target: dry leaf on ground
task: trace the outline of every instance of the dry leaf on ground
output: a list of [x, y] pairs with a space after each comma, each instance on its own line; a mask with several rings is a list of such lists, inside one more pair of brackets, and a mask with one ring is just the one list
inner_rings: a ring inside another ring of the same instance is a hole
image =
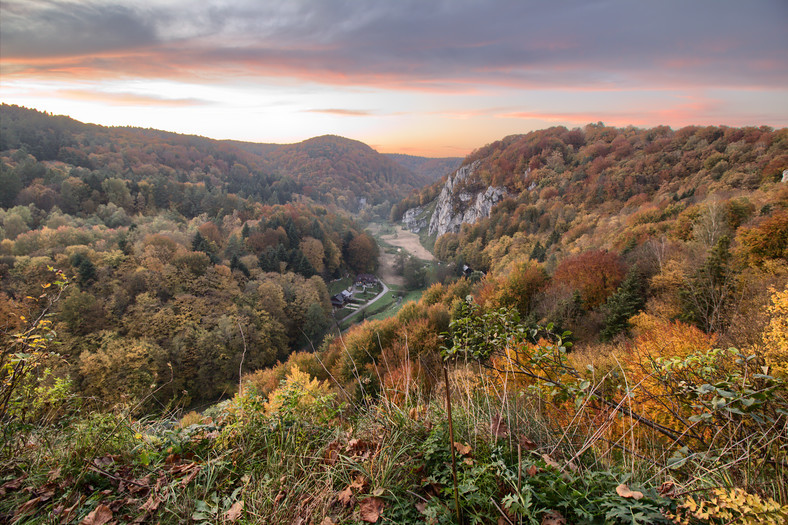
[[360, 501], [360, 512], [362, 520], [371, 523], [376, 523], [378, 520], [384, 508], [384, 502], [381, 498], [375, 497], [370, 497]]
[[470, 445], [468, 444], [463, 444], [459, 442], [454, 442], [454, 446], [457, 451], [460, 455], [468, 455], [471, 453], [472, 449]]
[[225, 518], [232, 523], [238, 520], [242, 513], [244, 505], [244, 501], [240, 500], [235, 502], [225, 514]]
[[107, 505], [101, 504], [80, 522], [80, 525], [103, 525], [109, 522], [113, 517], [112, 510]]
[[509, 434], [509, 430], [508, 426], [504, 420], [498, 415], [494, 415], [491, 420], [491, 432], [494, 437], [499, 438], [506, 438]]
[[5, 495], [7, 492], [19, 490], [22, 486], [22, 482], [27, 476], [23, 476], [13, 480], [11, 480], [0, 486], [0, 496]]
[[353, 500], [353, 494], [352, 490], [349, 486], [338, 494], [338, 501], [345, 506], [350, 506]]
[[147, 501], [139, 508], [147, 512], [151, 512], [155, 511], [162, 502], [162, 498], [154, 494], [151, 494]]
[[622, 497], [627, 498], [632, 498], [636, 500], [642, 499], [644, 496], [642, 492], [638, 491], [633, 491], [625, 484], [620, 484], [616, 489], [617, 494]]
[[554, 460], [548, 455], [546, 454], [542, 454], [542, 457], [546, 464], [557, 469], [561, 469], [561, 465]]
[[531, 451], [537, 449], [537, 444], [524, 435], [521, 434], [519, 438], [519, 443], [523, 449]]
[[560, 512], [553, 510], [546, 512], [541, 521], [541, 525], [566, 525], [566, 519], [562, 516]]

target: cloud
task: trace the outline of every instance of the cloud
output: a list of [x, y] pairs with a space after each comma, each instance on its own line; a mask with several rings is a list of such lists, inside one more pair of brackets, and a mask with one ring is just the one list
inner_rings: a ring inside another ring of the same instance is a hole
[[499, 118], [511, 119], [534, 120], [546, 122], [565, 123], [579, 125], [602, 120], [607, 124], [622, 127], [630, 125], [644, 127], [667, 124], [676, 127], [691, 125], [718, 125], [723, 122], [727, 125], [738, 126], [755, 125], [767, 122], [788, 125], [788, 116], [780, 117], [772, 113], [743, 112], [731, 113], [729, 103], [712, 99], [702, 99], [694, 97], [686, 97], [684, 102], [647, 109], [639, 108], [608, 109], [596, 111], [522, 111], [498, 114]]
[[553, 3], [537, 1], [423, 0], [369, 0], [362, 4], [349, 0], [186, 1], [170, 0], [126, 3], [101, 1], [37, 0], [5, 0], [2, 21], [4, 74], [48, 76], [87, 75], [96, 78], [123, 76], [219, 80], [229, 77], [286, 77], [328, 84], [359, 84], [408, 90], [461, 91], [475, 85], [576, 88], [581, 87], [708, 85], [782, 87], [788, 83], [788, 70], [785, 66], [788, 38], [783, 26], [788, 16], [788, 4], [781, 0], [750, 2], [709, 0], [645, 2], [619, 0], [562, 2], [560, 10]]
[[153, 22], [142, 13], [120, 3], [116, 4], [46, 0], [8, 0], [3, 3], [3, 16], [0, 25], [3, 36], [3, 58], [28, 59], [87, 55], [115, 50], [128, 50], [158, 44]]
[[58, 97], [63, 98], [82, 101], [101, 102], [115, 106], [134, 106], [157, 107], [188, 107], [210, 105], [214, 103], [208, 101], [190, 98], [172, 99], [151, 95], [147, 95], [131, 93], [113, 93], [74, 89], [61, 89], [55, 93]]
[[343, 109], [336, 108], [332, 109], [311, 109], [303, 111], [307, 113], [312, 113], [327, 114], [341, 116], [370, 116], [374, 115], [374, 112], [363, 110]]

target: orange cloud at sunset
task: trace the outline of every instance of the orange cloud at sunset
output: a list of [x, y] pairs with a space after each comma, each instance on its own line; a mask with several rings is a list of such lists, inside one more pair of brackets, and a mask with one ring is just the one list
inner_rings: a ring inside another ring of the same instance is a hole
[[782, 0], [681, 2], [569, 1], [559, 7], [545, 2], [372, 0], [359, 5], [341, 0], [204, 1], [147, 0], [131, 3], [108, 0], [4, 0], [1, 7], [0, 100], [107, 124], [136, 125], [238, 140], [288, 142], [326, 133], [342, 135], [375, 144], [388, 151], [466, 152], [508, 134], [524, 132], [545, 125], [577, 126], [596, 121], [634, 126], [708, 124], [785, 126], [788, 121], [788, 38], [784, 29], [788, 7]]

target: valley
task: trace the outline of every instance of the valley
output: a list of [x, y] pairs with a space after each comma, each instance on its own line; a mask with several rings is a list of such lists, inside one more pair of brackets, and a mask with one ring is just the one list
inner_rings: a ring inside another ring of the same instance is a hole
[[[759, 523], [788, 518], [785, 459], [788, 430], [788, 237], [788, 130], [759, 127], [616, 128], [595, 123], [571, 130], [561, 126], [510, 136], [480, 147], [461, 161], [380, 154], [360, 142], [328, 135], [289, 145], [250, 144], [132, 128], [106, 128], [4, 104], [0, 110], [0, 366], [0, 416], [4, 428], [0, 451], [0, 522], [39, 523], [56, 514], [63, 523], [151, 522], [238, 523], [462, 523], [453, 511], [455, 482], [460, 510], [480, 523], [515, 522], [708, 523], [691, 511], [711, 502], [749, 502], [736, 512]], [[340, 296], [360, 278], [353, 299]]]

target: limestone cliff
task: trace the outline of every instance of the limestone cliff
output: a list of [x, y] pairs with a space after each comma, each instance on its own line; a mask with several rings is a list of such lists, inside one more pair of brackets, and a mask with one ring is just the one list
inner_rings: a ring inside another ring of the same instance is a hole
[[484, 217], [488, 217], [493, 206], [507, 196], [504, 188], [490, 186], [483, 191], [472, 193], [459, 190], [460, 183], [473, 175], [479, 164], [479, 161], [463, 166], [449, 177], [438, 198], [435, 210], [429, 223], [429, 234], [439, 236], [449, 232], [458, 232], [462, 224], [467, 223], [472, 224]]
[[424, 217], [425, 213], [424, 207], [418, 207], [409, 209], [403, 214], [402, 222], [407, 229], [414, 233], [418, 233], [427, 226], [427, 218]]

